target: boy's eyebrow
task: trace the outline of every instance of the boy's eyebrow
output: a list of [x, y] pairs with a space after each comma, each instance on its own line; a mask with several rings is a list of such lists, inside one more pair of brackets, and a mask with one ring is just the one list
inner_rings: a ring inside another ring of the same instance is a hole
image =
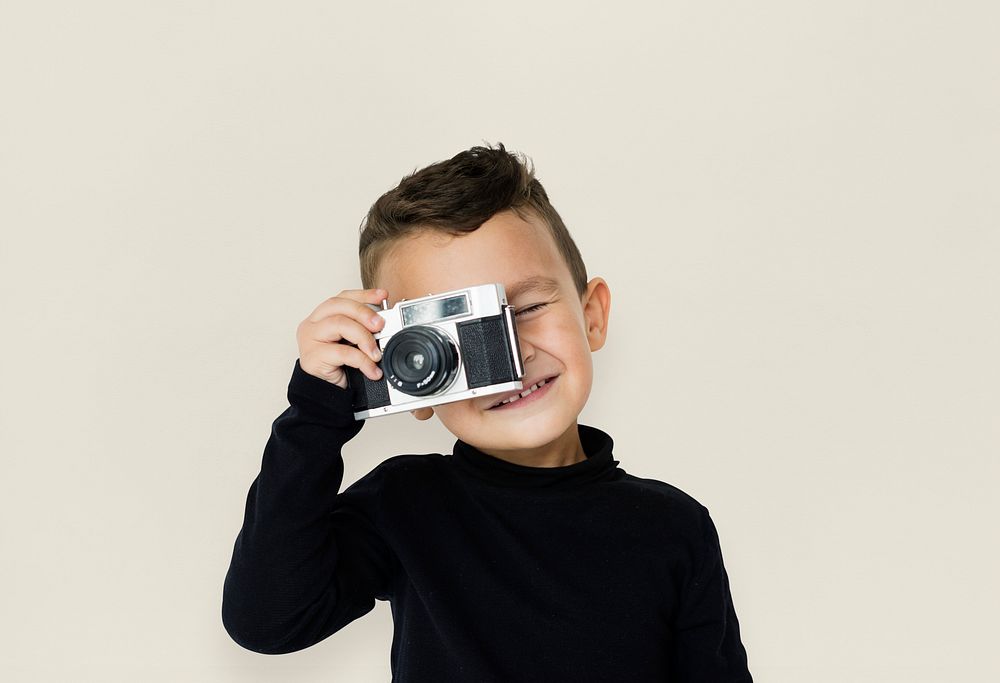
[[505, 289], [506, 295], [509, 301], [516, 299], [521, 295], [528, 292], [533, 292], [545, 294], [553, 294], [558, 292], [559, 288], [559, 284], [554, 278], [543, 276], [533, 276], [520, 281]]

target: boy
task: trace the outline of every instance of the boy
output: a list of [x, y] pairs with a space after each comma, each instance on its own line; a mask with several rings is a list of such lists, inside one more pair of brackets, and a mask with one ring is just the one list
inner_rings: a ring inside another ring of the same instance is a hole
[[[286, 653], [312, 646], [373, 609], [376, 600], [389, 600], [395, 627], [390, 656], [393, 681], [696, 681], [700, 683], [751, 681], [716, 530], [706, 507], [672, 485], [627, 474], [612, 457], [612, 440], [606, 432], [576, 422], [592, 388], [592, 353], [605, 345], [611, 294], [603, 278], [588, 279], [581, 255], [532, 170], [502, 145], [474, 148], [407, 176], [370, 208], [359, 240], [363, 290], [346, 290], [322, 303], [297, 327], [299, 353], [288, 388], [289, 407], [274, 421], [259, 475], [252, 485], [224, 588], [222, 618], [229, 635], [241, 646], [260, 653]], [[381, 377], [376, 333], [382, 321], [367, 304], [390, 303], [488, 282], [502, 282], [515, 315], [524, 370], [522, 399], [504, 393], [411, 411], [422, 421], [435, 414], [457, 439], [452, 454], [407, 454], [390, 457], [342, 492], [342, 448], [365, 424], [354, 420], [344, 366], [356, 367], [373, 379]]]

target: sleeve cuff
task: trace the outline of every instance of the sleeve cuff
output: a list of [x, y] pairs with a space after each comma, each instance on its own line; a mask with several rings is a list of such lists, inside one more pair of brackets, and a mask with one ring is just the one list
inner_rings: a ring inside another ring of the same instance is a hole
[[297, 357], [294, 365], [288, 387], [288, 398], [290, 405], [301, 405], [304, 400], [318, 405], [323, 408], [344, 427], [356, 422], [363, 422], [354, 418], [352, 392], [337, 385], [312, 375], [303, 370]]

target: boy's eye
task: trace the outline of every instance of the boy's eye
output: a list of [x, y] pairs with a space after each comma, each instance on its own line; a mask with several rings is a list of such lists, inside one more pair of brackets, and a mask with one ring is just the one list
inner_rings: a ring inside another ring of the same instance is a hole
[[515, 317], [524, 313], [530, 312], [534, 310], [543, 308], [548, 304], [537, 304], [515, 312]]

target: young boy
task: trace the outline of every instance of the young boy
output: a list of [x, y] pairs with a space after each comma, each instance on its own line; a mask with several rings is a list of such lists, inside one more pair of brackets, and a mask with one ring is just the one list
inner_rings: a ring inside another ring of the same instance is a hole
[[[524, 159], [499, 147], [476, 147], [409, 175], [371, 207], [359, 238], [363, 290], [346, 290], [320, 304], [297, 328], [299, 352], [288, 387], [289, 407], [274, 421], [259, 474], [252, 484], [224, 587], [222, 618], [229, 635], [242, 647], [266, 654], [290, 653], [316, 644], [373, 609], [376, 600], [390, 600], [395, 630], [390, 653], [393, 681], [688, 681], [701, 683], [751, 681], [716, 529], [705, 506], [672, 485], [627, 474], [612, 456], [613, 440], [601, 429], [576, 423], [592, 389], [592, 354], [605, 344], [610, 306], [609, 285], [599, 277], [588, 280], [578, 248]], [[435, 414], [457, 439], [451, 454], [404, 454], [389, 458], [342, 492], [342, 448], [365, 424], [354, 419], [344, 366], [351, 366], [378, 380], [380, 354], [374, 336], [382, 321], [370, 307], [491, 282], [502, 282], [515, 315], [524, 371], [522, 398], [495, 407], [509, 393], [453, 402], [411, 412], [420, 420]]]

